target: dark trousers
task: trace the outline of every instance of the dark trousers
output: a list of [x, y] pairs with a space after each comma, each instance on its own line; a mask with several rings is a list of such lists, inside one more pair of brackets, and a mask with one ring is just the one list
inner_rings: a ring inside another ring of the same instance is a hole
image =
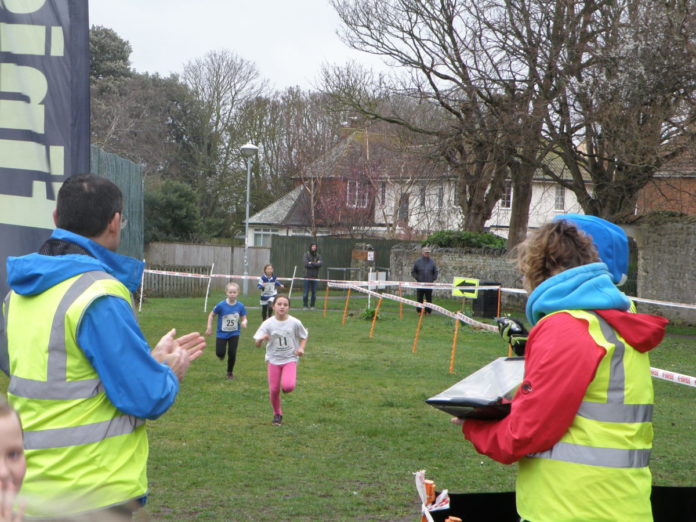
[[[432, 289], [428, 289], [418, 288], [416, 294], [417, 299], [418, 303], [422, 303], [424, 301], [432, 303]], [[431, 309], [426, 307], [424, 312], [429, 315], [432, 311]], [[417, 310], [420, 314], [420, 307], [418, 307]]]
[[303, 306], [306, 307], [308, 306], [308, 297], [311, 291], [311, 300], [309, 300], [309, 306], [313, 307], [315, 306], [316, 298], [317, 280], [311, 279], [305, 279], [303, 289]]
[[272, 303], [262, 304], [261, 307], [262, 321], [264, 321], [273, 314], [272, 309]]
[[227, 367], [227, 372], [232, 373], [236, 361], [236, 357], [239, 339], [239, 336], [234, 336], [227, 339], [223, 338], [216, 338], [216, 355], [221, 360], [225, 359], [226, 351], [228, 356]]

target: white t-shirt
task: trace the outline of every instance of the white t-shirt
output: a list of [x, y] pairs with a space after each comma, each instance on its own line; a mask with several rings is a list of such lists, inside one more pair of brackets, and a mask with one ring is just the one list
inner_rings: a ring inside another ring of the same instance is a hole
[[254, 335], [254, 339], [257, 340], [268, 334], [269, 338], [266, 345], [266, 351], [265, 360], [273, 364], [279, 365], [294, 361], [296, 362], [300, 359], [295, 353], [299, 346], [300, 340], [308, 338], [308, 332], [299, 319], [289, 315], [285, 321], [279, 321], [274, 315], [263, 322]]

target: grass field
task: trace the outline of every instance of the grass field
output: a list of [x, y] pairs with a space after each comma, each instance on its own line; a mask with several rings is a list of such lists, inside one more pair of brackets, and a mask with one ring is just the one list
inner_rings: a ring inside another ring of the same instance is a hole
[[[425, 319], [416, 353], [411, 353], [418, 315], [406, 307], [401, 320], [397, 304], [384, 302], [373, 338], [369, 337], [371, 322], [359, 317], [366, 304], [365, 298], [353, 299], [350, 315], [342, 326], [343, 300], [331, 300], [329, 313], [291, 309], [291, 313], [303, 321], [310, 333], [305, 357], [299, 365], [297, 390], [283, 397], [284, 426], [271, 426], [272, 412], [268, 401], [263, 349], [254, 347], [251, 337], [261, 321], [256, 295], [244, 300], [249, 308], [249, 327], [241, 337], [234, 382], [225, 380], [225, 366], [214, 355], [214, 339], [189, 372], [175, 406], [159, 420], [148, 423], [151, 449], [149, 472], [151, 493], [148, 505], [138, 516], [139, 520], [248, 520], [269, 521], [418, 520], [419, 507], [412, 473], [423, 468], [439, 487], [455, 492], [502, 491], [514, 489], [515, 466], [503, 466], [477, 454], [445, 414], [426, 405], [423, 401], [495, 358], [506, 354], [506, 348], [497, 334], [460, 327], [454, 375], [448, 372], [454, 322], [436, 314]], [[657, 485], [694, 485], [694, 442], [696, 389], [663, 381], [655, 381], [656, 399], [654, 452], [651, 466]], [[206, 328], [202, 299], [149, 299], [144, 304], [139, 321], [152, 344], [172, 325], [181, 333]], [[653, 352], [652, 366], [696, 375], [696, 330], [682, 327]], [[443, 301], [437, 304], [456, 309], [456, 301]], [[6, 387], [6, 377], [1, 376], [0, 387]]]

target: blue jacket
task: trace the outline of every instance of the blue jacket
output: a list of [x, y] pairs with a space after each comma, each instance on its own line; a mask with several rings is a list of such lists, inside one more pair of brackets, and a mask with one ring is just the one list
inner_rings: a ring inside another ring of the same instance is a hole
[[[121, 412], [142, 418], [155, 419], [164, 413], [172, 405], [179, 390], [178, 379], [169, 367], [156, 361], [150, 354], [150, 348], [139, 327], [131, 306], [122, 299], [111, 296], [104, 296], [94, 301], [86, 310], [77, 333], [77, 342], [99, 375], [103, 383], [107, 397]], [[48, 256], [35, 253], [20, 257], [8, 257], [7, 262], [8, 284], [17, 294], [28, 296], [37, 295], [67, 279], [86, 272], [97, 270], [107, 272], [116, 278], [132, 292], [138, 288], [144, 268], [144, 262], [112, 252], [92, 240], [62, 229], [55, 229], [50, 238], [71, 242], [78, 245], [94, 256], [71, 254], [59, 256]]]

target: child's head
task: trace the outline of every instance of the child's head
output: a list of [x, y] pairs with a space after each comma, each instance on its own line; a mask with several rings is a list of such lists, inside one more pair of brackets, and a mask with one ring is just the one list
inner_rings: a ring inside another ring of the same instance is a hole
[[273, 310], [275, 315], [283, 317], [288, 313], [290, 306], [289, 298], [284, 295], [280, 295], [275, 298], [273, 305]]
[[546, 224], [535, 231], [521, 244], [517, 248], [517, 265], [524, 278], [524, 287], [529, 293], [547, 279], [567, 269], [599, 261], [599, 257], [591, 238], [565, 219]]
[[230, 301], [236, 301], [240, 289], [238, 284], [233, 282], [227, 282], [225, 289], [225, 293], [227, 297]]
[[263, 270], [265, 275], [270, 276], [273, 274], [273, 266], [270, 264], [266, 264]]
[[4, 398], [0, 398], [0, 481], [5, 487], [8, 483], [14, 485], [15, 491], [19, 491], [26, 471], [26, 463], [23, 446], [23, 434], [20, 419], [16, 411], [6, 402]]

